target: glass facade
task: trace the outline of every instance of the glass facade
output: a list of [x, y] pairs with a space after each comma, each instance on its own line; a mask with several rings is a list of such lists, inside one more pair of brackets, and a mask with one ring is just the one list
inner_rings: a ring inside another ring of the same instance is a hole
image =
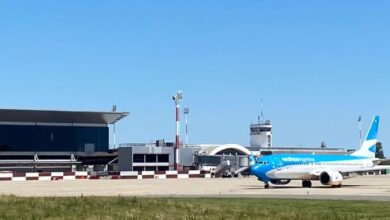
[[136, 163], [169, 163], [169, 154], [133, 154], [133, 162]]
[[0, 151], [25, 151], [34, 152], [38, 151], [55, 152], [82, 152], [86, 151], [107, 152], [109, 147], [109, 132], [108, 127], [88, 127], [66, 126], [45, 126], [23, 125], [0, 125]]
[[273, 129], [270, 127], [251, 127], [250, 129], [252, 133], [263, 132], [269, 132]]

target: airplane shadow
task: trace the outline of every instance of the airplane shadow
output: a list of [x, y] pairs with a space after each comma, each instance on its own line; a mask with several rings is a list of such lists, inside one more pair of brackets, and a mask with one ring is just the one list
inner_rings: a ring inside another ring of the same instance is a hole
[[[270, 186], [267, 190], [286, 189], [300, 189], [298, 188], [305, 189], [311, 189], [309, 188], [304, 188], [301, 186], [290, 186], [270, 185]], [[242, 185], [243, 189], [252, 190], [265, 189], [264, 186], [264, 185], [256, 185], [251, 186], [243, 186]], [[366, 187], [370, 185], [344, 185], [340, 188], [351, 188]], [[313, 186], [312, 189], [321, 189], [325, 188], [330, 189], [341, 189], [339, 188], [335, 188], [328, 186]]]

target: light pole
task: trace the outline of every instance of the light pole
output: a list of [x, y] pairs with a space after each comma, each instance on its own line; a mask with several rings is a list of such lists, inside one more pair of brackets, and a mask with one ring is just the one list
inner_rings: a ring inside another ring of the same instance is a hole
[[185, 124], [186, 127], [185, 129], [186, 135], [186, 142], [185, 146], [187, 147], [189, 143], [188, 138], [188, 120], [189, 108], [184, 108], [185, 122], [186, 126]]
[[183, 98], [183, 96], [182, 91], [178, 90], [175, 96], [173, 96], [173, 100], [175, 104], [176, 110], [176, 137], [174, 153], [175, 153], [174, 158], [175, 156], [174, 163], [174, 168], [175, 170], [179, 170], [181, 168], [180, 165], [179, 157], [180, 139], [180, 104]]
[[362, 144], [362, 118], [360, 115], [358, 119], [359, 127], [359, 133], [360, 141], [360, 145], [359, 148]]
[[[116, 147], [116, 125], [114, 121], [113, 128], [113, 140], [114, 150]], [[117, 106], [115, 105], [113, 105], [112, 110], [112, 112], [116, 112], [117, 108]]]

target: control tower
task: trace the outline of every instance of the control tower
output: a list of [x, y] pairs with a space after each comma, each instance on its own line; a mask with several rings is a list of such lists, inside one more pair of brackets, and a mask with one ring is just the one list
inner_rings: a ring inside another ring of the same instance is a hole
[[253, 147], [260, 147], [264, 148], [268, 147], [272, 147], [272, 126], [270, 121], [268, 120], [264, 120], [263, 111], [261, 106], [261, 116], [258, 117], [258, 122], [256, 123], [252, 123], [250, 126], [250, 146]]

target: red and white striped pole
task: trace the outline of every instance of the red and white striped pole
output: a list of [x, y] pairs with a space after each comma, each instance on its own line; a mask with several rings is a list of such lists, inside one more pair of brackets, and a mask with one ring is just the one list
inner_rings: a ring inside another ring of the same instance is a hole
[[177, 91], [176, 96], [173, 97], [174, 103], [175, 101], [176, 111], [176, 138], [174, 152], [174, 168], [175, 170], [179, 170], [181, 171], [179, 150], [180, 146], [180, 102], [181, 102], [183, 98], [182, 93], [181, 91]]

